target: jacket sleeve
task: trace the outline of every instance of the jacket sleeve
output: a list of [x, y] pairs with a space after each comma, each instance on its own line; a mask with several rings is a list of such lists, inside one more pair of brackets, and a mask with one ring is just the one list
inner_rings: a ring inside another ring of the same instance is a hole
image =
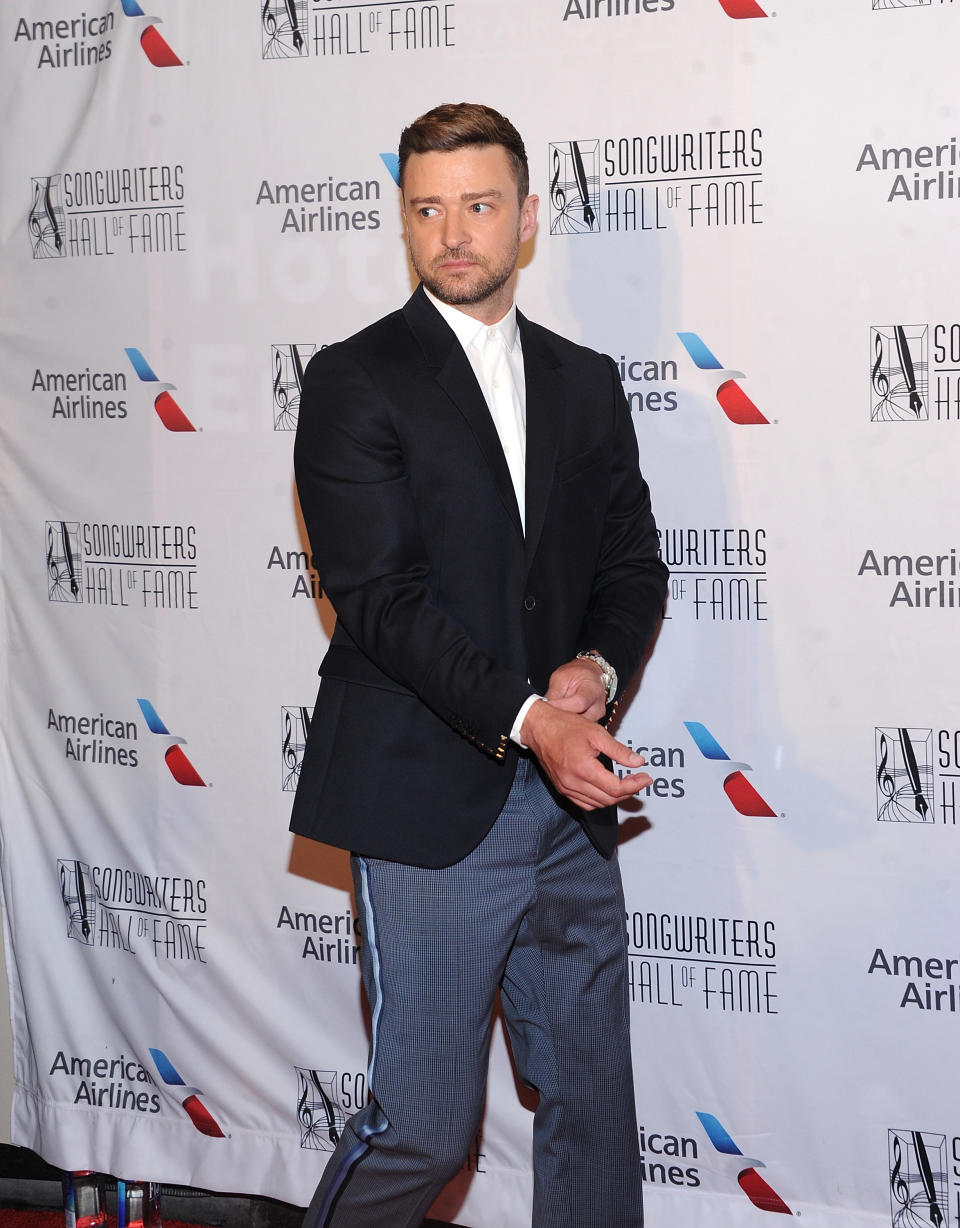
[[533, 691], [526, 679], [501, 667], [478, 649], [462, 626], [440, 608], [431, 585], [430, 568], [398, 434], [392, 419], [388, 397], [349, 350], [340, 344], [319, 352], [308, 365], [302, 394], [294, 456], [298, 495], [321, 582], [348, 637], [381, 672], [418, 696], [445, 722], [489, 753], [503, 757], [517, 710]]
[[640, 472], [637, 442], [630, 410], [613, 360], [605, 357], [612, 379], [612, 394], [615, 418], [613, 456], [608, 504], [591, 597], [580, 635], [580, 650], [595, 649], [618, 671], [617, 700], [640, 666], [645, 649], [662, 615], [669, 571], [659, 557], [659, 543], [648, 487]]

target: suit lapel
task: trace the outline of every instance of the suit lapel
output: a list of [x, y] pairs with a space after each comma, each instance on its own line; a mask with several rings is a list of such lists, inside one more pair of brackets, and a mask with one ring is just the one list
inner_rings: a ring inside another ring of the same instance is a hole
[[419, 287], [403, 309], [404, 316], [418, 340], [428, 362], [434, 369], [437, 382], [467, 422], [488, 464], [499, 496], [519, 533], [522, 529], [515, 493], [503, 449], [489, 410], [470, 363], [456, 337]]
[[[467, 422], [488, 464], [497, 491], [519, 534], [523, 532], [510, 474], [497, 431], [471, 365], [455, 336], [419, 286], [402, 311], [441, 387]], [[556, 358], [527, 319], [518, 313], [525, 374], [526, 404], [525, 559], [529, 567], [540, 540], [553, 479], [565, 391]]]
[[537, 336], [529, 322], [518, 313], [523, 355], [526, 392], [526, 478], [525, 501], [525, 557], [528, 568], [532, 561], [540, 539], [553, 479], [564, 393], [563, 385], [555, 358]]

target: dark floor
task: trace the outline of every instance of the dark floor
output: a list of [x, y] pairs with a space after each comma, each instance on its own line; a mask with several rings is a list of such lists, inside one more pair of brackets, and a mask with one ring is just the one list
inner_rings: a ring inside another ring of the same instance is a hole
[[[304, 1209], [271, 1199], [219, 1194], [209, 1191], [163, 1186], [162, 1203], [165, 1218], [220, 1228], [300, 1228]], [[56, 1208], [62, 1205], [60, 1170], [52, 1167], [31, 1150], [0, 1144], [0, 1209]], [[422, 1228], [458, 1228], [427, 1219]], [[108, 1179], [108, 1208], [110, 1204], [110, 1184]]]

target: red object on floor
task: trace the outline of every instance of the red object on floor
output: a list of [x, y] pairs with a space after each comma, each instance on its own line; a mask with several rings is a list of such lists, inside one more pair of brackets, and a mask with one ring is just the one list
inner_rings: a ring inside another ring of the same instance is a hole
[[[64, 1228], [64, 1215], [62, 1210], [13, 1210], [0, 1207], [0, 1228]], [[164, 1217], [163, 1228], [205, 1228], [201, 1225], [190, 1224]], [[107, 1215], [107, 1228], [116, 1228], [116, 1215]]]

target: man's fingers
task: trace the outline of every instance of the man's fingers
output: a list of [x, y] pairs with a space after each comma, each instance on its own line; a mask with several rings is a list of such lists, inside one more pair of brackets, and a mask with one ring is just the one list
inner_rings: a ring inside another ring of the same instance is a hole
[[597, 756], [605, 755], [625, 768], [639, 768], [644, 762], [643, 757], [615, 739], [601, 726], [563, 708], [555, 702], [532, 705], [525, 719], [522, 732], [524, 740], [537, 757], [557, 789], [577, 805], [585, 809], [594, 809], [615, 804], [635, 794], [653, 782], [647, 773], [627, 772], [621, 776], [607, 769]]
[[598, 745], [599, 752], [607, 756], [619, 765], [630, 768], [642, 767], [647, 762], [643, 756], [626, 745], [618, 741], [605, 730], [598, 728], [598, 733], [603, 735]]
[[553, 706], [565, 711], [573, 712], [582, 715], [587, 719], [593, 721], [599, 720], [605, 713], [605, 704], [601, 701], [592, 700], [578, 691], [573, 693], [557, 697], [547, 696]]
[[622, 777], [608, 770], [594, 757], [567, 766], [556, 775], [555, 783], [563, 794], [585, 809], [594, 809], [616, 804], [634, 795], [652, 783], [652, 778], [645, 772], [626, 773]]

